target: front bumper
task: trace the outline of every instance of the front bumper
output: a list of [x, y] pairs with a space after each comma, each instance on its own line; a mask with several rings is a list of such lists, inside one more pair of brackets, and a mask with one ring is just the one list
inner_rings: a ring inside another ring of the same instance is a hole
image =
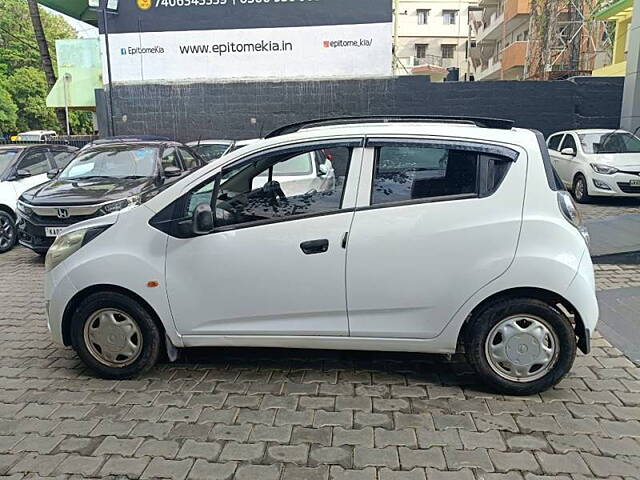
[[65, 228], [93, 217], [78, 216], [65, 219], [59, 219], [55, 217], [49, 217], [27, 216], [19, 211], [17, 224], [18, 234], [18, 240], [20, 244], [38, 253], [46, 253], [53, 243], [55, 238], [46, 236], [46, 227]]
[[594, 172], [590, 174], [589, 185], [589, 194], [593, 196], [635, 197], [640, 197], [640, 185], [631, 185], [631, 181], [640, 181], [640, 174], [625, 173], [621, 172], [610, 175], [601, 174]]
[[69, 278], [66, 270], [63, 265], [59, 265], [45, 275], [44, 292], [46, 310], [47, 326], [53, 340], [57, 343], [63, 345], [65, 344], [63, 329], [63, 321], [66, 307], [78, 291]]

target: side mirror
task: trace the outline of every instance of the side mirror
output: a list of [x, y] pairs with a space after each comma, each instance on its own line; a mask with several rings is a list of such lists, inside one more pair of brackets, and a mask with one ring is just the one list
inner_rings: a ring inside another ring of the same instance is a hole
[[47, 176], [49, 179], [53, 179], [54, 178], [60, 173], [60, 169], [52, 169], [47, 172]]
[[27, 178], [32, 176], [32, 175], [28, 170], [24, 169], [20, 169], [18, 170], [17, 170], [14, 176], [14, 179], [18, 180], [19, 179]]
[[569, 147], [561, 150], [560, 152], [562, 155], [575, 156], [576, 156], [576, 152], [574, 148]]
[[170, 166], [168, 167], [167, 167], [163, 170], [164, 176], [168, 178], [181, 176], [183, 172], [180, 168], [174, 166]]
[[206, 203], [197, 204], [192, 217], [192, 232], [196, 235], [204, 235], [210, 233], [214, 228], [214, 216], [210, 205]]

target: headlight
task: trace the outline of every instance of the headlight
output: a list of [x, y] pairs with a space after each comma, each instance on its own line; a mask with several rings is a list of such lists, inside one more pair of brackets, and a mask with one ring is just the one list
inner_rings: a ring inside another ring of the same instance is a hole
[[140, 205], [141, 201], [140, 196], [136, 195], [125, 199], [116, 201], [105, 205], [101, 208], [102, 214], [107, 214], [122, 210], [130, 206]]
[[75, 231], [58, 236], [48, 251], [45, 260], [45, 272], [50, 271], [90, 241], [106, 230], [109, 226], [102, 226], [100, 227], [93, 227]]
[[18, 211], [26, 215], [31, 215], [33, 212], [31, 208], [27, 206], [23, 203], [19, 201], [18, 200], [17, 207]]
[[601, 174], [614, 174], [618, 172], [618, 169], [614, 167], [608, 165], [602, 164], [592, 163], [591, 166], [594, 171]]
[[565, 218], [578, 230], [588, 246], [590, 242], [590, 236], [586, 228], [583, 224], [582, 217], [571, 195], [566, 191], [558, 191], [557, 194], [558, 203], [560, 210]]

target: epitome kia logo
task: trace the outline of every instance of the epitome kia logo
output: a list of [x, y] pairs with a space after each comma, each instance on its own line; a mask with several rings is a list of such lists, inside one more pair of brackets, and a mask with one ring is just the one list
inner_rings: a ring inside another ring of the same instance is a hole
[[165, 52], [164, 48], [159, 46], [152, 47], [132, 47], [120, 48], [121, 55], [138, 55], [159, 54], [164, 54]]
[[126, 55], [127, 53], [127, 49], [125, 48], [121, 48], [120, 51], [121, 55]]

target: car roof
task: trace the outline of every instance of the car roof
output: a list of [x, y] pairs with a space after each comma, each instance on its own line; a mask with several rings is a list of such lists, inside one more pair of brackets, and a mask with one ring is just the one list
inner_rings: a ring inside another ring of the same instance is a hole
[[234, 143], [234, 141], [233, 140], [223, 139], [205, 139], [207, 140], [202, 140], [192, 141], [185, 144], [189, 146], [208, 145], [214, 145], [218, 144], [223, 145], [230, 145]]
[[55, 131], [51, 130], [30, 130], [32, 131], [27, 131], [18, 133], [18, 136], [23, 135], [31, 134], [32, 135], [36, 135], [56, 133]]
[[164, 145], [171, 146], [183, 146], [181, 143], [172, 141], [162, 141], [158, 140], [156, 141], [125, 141], [111, 142], [99, 144], [93, 144], [88, 146], [85, 150], [94, 149], [108, 149], [118, 147], [128, 146], [135, 147], [141, 147], [148, 146], [159, 147]]
[[47, 147], [45, 148], [58, 147], [63, 147], [78, 148], [71, 145], [61, 144], [37, 143], [21, 143], [17, 142], [19, 143], [5, 144], [0, 145], [0, 149], [17, 149], [15, 148], [21, 149], [40, 148]]
[[573, 130], [568, 130], [556, 132], [548, 136], [552, 136], [559, 135], [568, 133], [583, 134], [596, 134], [600, 133], [623, 132], [627, 132], [626, 130], [620, 129], [577, 129]]

